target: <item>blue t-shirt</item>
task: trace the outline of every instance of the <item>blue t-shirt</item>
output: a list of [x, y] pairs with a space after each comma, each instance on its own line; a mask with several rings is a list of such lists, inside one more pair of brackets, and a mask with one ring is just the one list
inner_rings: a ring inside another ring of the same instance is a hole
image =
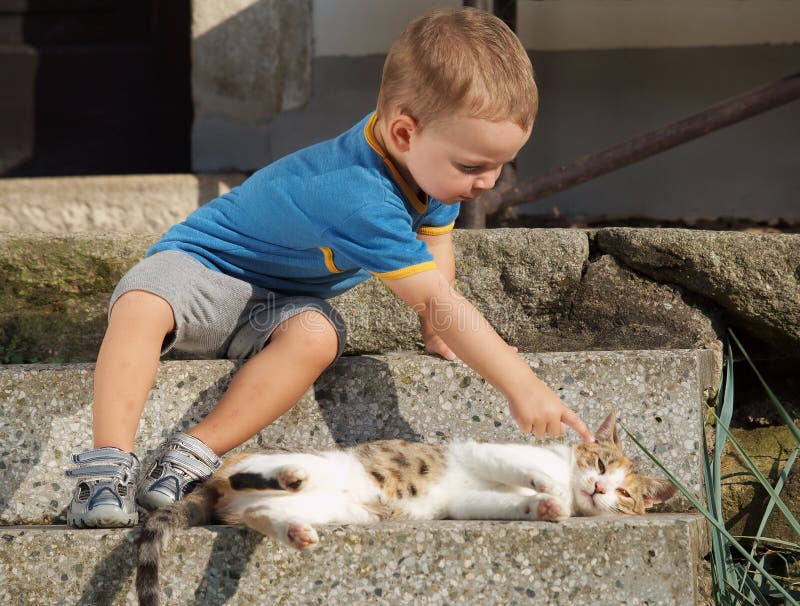
[[336, 296], [374, 275], [386, 279], [397, 279], [436, 267], [425, 243], [417, 238], [418, 233], [434, 235], [451, 231], [459, 210], [459, 204], [446, 205], [430, 197], [423, 201], [415, 195], [375, 139], [373, 129], [376, 118], [374, 112], [338, 137], [295, 152], [256, 172], [241, 185], [196, 210], [183, 222], [174, 226], [146, 254], [176, 249], [189, 254], [208, 267], [258, 286], [292, 295], [309, 295], [325, 298]]

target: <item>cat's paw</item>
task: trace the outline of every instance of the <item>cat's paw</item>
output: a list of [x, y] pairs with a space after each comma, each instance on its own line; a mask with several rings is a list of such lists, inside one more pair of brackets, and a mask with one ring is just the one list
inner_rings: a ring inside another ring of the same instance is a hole
[[314, 528], [306, 524], [295, 523], [288, 526], [286, 535], [289, 545], [301, 551], [309, 549], [314, 547], [318, 544], [319, 540], [318, 536]]
[[539, 519], [550, 521], [556, 521], [567, 517], [567, 511], [560, 499], [549, 497], [539, 500], [539, 501], [536, 507], [536, 512]]
[[296, 492], [302, 489], [308, 479], [308, 473], [303, 469], [296, 466], [286, 466], [278, 474], [277, 478], [279, 485], [281, 488], [290, 492]]
[[550, 476], [538, 476], [531, 480], [531, 487], [538, 493], [544, 495], [548, 495], [564, 500], [567, 493], [561, 483], [555, 482]]

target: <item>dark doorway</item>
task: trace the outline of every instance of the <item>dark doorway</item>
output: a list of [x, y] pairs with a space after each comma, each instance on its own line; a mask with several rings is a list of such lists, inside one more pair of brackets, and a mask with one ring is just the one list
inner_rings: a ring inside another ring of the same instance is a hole
[[192, 116], [190, 72], [190, 0], [0, 0], [0, 176], [26, 176], [185, 172], [190, 171], [190, 135]]

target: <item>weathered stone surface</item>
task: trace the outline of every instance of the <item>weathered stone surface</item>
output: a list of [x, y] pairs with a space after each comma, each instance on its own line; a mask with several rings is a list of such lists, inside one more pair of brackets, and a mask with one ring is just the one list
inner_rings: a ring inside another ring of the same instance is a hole
[[735, 321], [759, 336], [800, 344], [800, 234], [759, 234], [736, 232], [714, 232], [694, 230], [609, 228], [598, 231], [596, 241], [601, 251], [615, 256], [619, 262], [659, 282], [674, 283], [715, 302]]
[[647, 347], [655, 349], [681, 347], [720, 349], [717, 334], [720, 329], [713, 308], [699, 300], [687, 298], [680, 289], [649, 280], [622, 266], [611, 255], [604, 255], [589, 263], [567, 316], [567, 321], [558, 324], [559, 334], [574, 337], [576, 348], [594, 349], [598, 348], [623, 349], [631, 343], [647, 343]]
[[[402, 438], [437, 443], [459, 439], [505, 442], [537, 442], [535, 438], [520, 433], [509, 414], [506, 399], [462, 363], [417, 354], [393, 354], [381, 356], [344, 357], [321, 376], [296, 406], [241, 447], [272, 445], [303, 448], [324, 448], [386, 438]], [[711, 351], [598, 352], [522, 355], [534, 371], [595, 429], [613, 406], [627, 427], [697, 494], [701, 495], [701, 435], [705, 388], [717, 385]], [[69, 454], [90, 448], [93, 366], [85, 364], [25, 365], [0, 367], [0, 524], [49, 523], [65, 519], [63, 511], [71, 496], [73, 485], [62, 476], [69, 464]], [[145, 469], [170, 434], [196, 424], [220, 398], [239, 364], [229, 361], [173, 361], [162, 363], [138, 428], [137, 451]], [[645, 470], [658, 473], [639, 450], [622, 434], [623, 448]], [[688, 503], [677, 497], [668, 503], [670, 510], [684, 510]]]
[[[728, 445], [722, 459], [722, 475], [726, 477], [722, 503], [727, 526], [733, 535], [755, 536], [769, 500], [769, 496], [749, 470], [744, 460], [732, 446]], [[774, 485], [796, 443], [789, 429], [785, 425], [748, 429], [736, 428], [732, 430], [734, 436], [759, 469]], [[765, 536], [799, 543], [800, 539], [779, 510], [775, 507], [764, 531]], [[796, 516], [800, 514], [800, 470], [796, 462], [781, 494], [781, 499]]]
[[17, 236], [0, 234], [0, 341], [6, 361], [37, 361], [94, 359], [105, 330], [108, 299], [120, 277], [142, 256], [149, 245], [156, 241], [157, 236], [126, 235], [56, 236], [25, 235]]
[[[518, 605], [536, 603], [570, 606], [577, 604], [617, 605], [621, 604], [680, 605], [700, 604], [698, 564], [709, 550], [705, 523], [697, 515], [661, 515], [573, 519], [557, 524], [539, 522], [519, 523], [445, 521], [320, 528], [320, 547], [303, 555], [280, 547], [249, 529], [225, 526], [200, 527], [179, 532], [172, 539], [163, 559], [161, 589], [168, 604], [267, 604], [328, 605], [405, 604], [440, 605], [457, 603]], [[67, 595], [70, 603], [119, 605], [135, 603], [133, 584], [135, 530], [72, 530], [61, 527], [4, 528], [0, 551], [0, 602], [23, 605], [58, 604]]]
[[244, 180], [244, 174], [197, 174], [143, 175], [16, 178], [0, 179], [0, 232], [32, 232], [62, 234], [93, 231], [100, 232], [124, 229], [129, 232], [160, 233], [182, 220], [197, 207], [226, 192]]
[[296, 108], [307, 102], [310, 94], [311, 28], [311, 3], [307, 0], [284, 1], [278, 0], [227, 0], [223, 2], [192, 2], [192, 96], [194, 104], [192, 163], [194, 170], [212, 170], [227, 169], [248, 170], [258, 168], [272, 161], [267, 135], [270, 118], [279, 111]]
[[[588, 240], [583, 232], [571, 230], [522, 230], [502, 229], [479, 231], [456, 231], [455, 244], [458, 290], [474, 304], [502, 337], [524, 350], [561, 350], [561, 338], [546, 335], [543, 330], [556, 322], [564, 307], [578, 287], [584, 262], [588, 255]], [[418, 317], [378, 280], [371, 280], [331, 301], [342, 312], [348, 324], [348, 351], [369, 353], [416, 349], [421, 345]]]
[[[717, 347], [712, 322], [674, 289], [648, 282], [604, 258], [588, 265], [588, 240], [584, 232], [573, 230], [506, 230], [456, 231], [457, 285], [505, 339], [524, 350], [541, 351]], [[6, 361], [94, 361], [105, 329], [107, 301], [119, 277], [140, 259], [157, 235], [96, 233], [63, 236], [0, 234], [0, 342]], [[332, 301], [342, 313], [348, 325], [347, 353], [376, 353], [395, 350], [412, 350], [421, 348], [418, 318], [378, 280], [370, 280]]]

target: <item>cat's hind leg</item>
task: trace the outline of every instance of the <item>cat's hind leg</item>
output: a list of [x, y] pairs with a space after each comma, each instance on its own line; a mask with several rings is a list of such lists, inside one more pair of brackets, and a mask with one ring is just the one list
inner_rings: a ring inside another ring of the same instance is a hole
[[302, 493], [265, 499], [261, 502], [245, 509], [241, 519], [243, 523], [283, 544], [302, 550], [316, 546], [319, 540], [317, 534], [312, 525], [325, 524], [363, 524], [377, 521], [377, 516], [369, 511], [366, 507], [339, 493]]
[[242, 521], [249, 527], [281, 543], [302, 551], [316, 546], [320, 540], [316, 531], [310, 524], [297, 519], [291, 520], [277, 511], [272, 510], [269, 506], [263, 505], [246, 509], [242, 516]]
[[284, 490], [290, 492], [296, 492], [307, 489], [312, 482], [312, 478], [316, 477], [314, 484], [324, 483], [330, 475], [329, 466], [321, 457], [299, 453], [277, 454], [252, 455], [231, 470], [229, 480], [234, 490], [254, 489], [263, 490]]

